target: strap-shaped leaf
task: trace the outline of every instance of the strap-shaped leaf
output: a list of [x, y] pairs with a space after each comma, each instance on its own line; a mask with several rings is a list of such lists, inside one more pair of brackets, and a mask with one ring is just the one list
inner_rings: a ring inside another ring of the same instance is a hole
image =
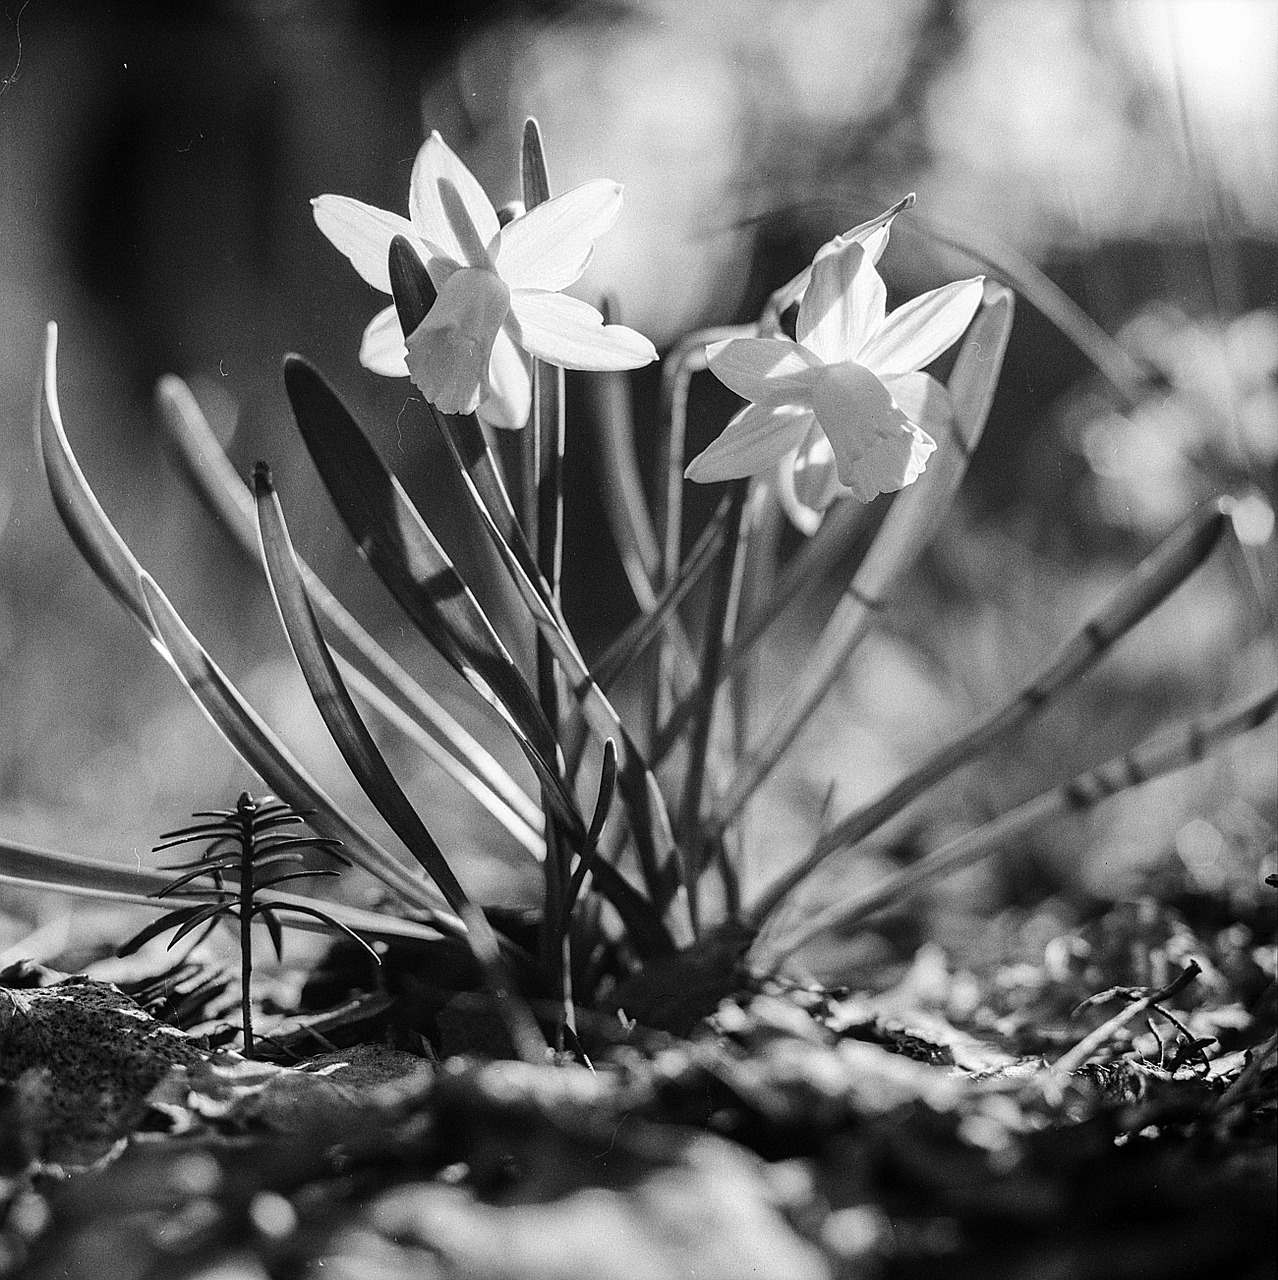
[[[654, 584], [660, 573], [660, 550], [643, 486], [635, 444], [635, 426], [631, 392], [627, 376], [620, 371], [595, 374], [585, 384], [593, 394], [596, 435], [595, 463], [599, 473], [599, 489], [612, 536], [636, 601], [642, 611], [649, 612], [655, 607], [658, 597]], [[684, 635], [682, 649], [683, 663], [681, 669], [685, 681], [690, 680], [696, 670], [691, 648]], [[606, 323], [616, 322], [613, 310], [606, 301], [603, 308]]]
[[665, 627], [672, 613], [700, 581], [707, 570], [714, 563], [725, 540], [732, 496], [725, 494], [709, 521], [683, 561], [675, 578], [652, 603], [652, 607], [639, 615], [608, 647], [594, 664], [593, 675], [600, 687], [606, 690], [641, 656], [647, 647]]
[[530, 116], [525, 122], [521, 142], [521, 195], [525, 208], [529, 210], [549, 199], [551, 192], [539, 122]]
[[585, 877], [597, 864], [596, 853], [611, 806], [617, 777], [615, 743], [610, 739], [605, 742], [601, 764], [600, 778], [595, 807], [577, 868], [573, 872], [567, 890], [563, 917], [567, 919], [580, 892]]
[[[177, 672], [205, 712], [246, 762], [280, 794], [291, 794], [304, 807], [319, 810], [317, 825], [327, 826], [327, 833], [343, 840], [359, 864], [421, 910], [436, 912], [437, 904], [424, 881], [408, 873], [397, 860], [356, 827], [310, 779], [215, 665], [152, 583], [172, 639], [181, 646], [176, 655], [158, 627], [142, 584], [149, 578], [103, 511], [75, 458], [63, 427], [56, 385], [57, 327], [51, 323], [47, 329], [43, 384], [37, 419], [38, 444], [53, 501], [70, 535], [99, 578], [142, 627], [159, 653]], [[457, 931], [459, 924], [454, 918], [439, 918], [444, 931]], [[271, 779], [282, 779], [286, 785], [280, 788]]]
[[989, 233], [957, 228], [928, 215], [916, 213], [911, 218], [917, 225], [917, 232], [933, 243], [951, 247], [992, 271], [997, 278], [1010, 286], [1051, 323], [1076, 347], [1109, 385], [1124, 409], [1134, 408], [1147, 396], [1150, 386], [1149, 371], [1032, 261], [1010, 244]]
[[[562, 373], [533, 362], [533, 413], [521, 439], [526, 530], [515, 515], [489, 436], [473, 415], [435, 415], [458, 469], [463, 472], [501, 538], [519, 560], [531, 580], [545, 591], [548, 605], [557, 599], [562, 540], [562, 511], [557, 499], [561, 469], [542, 446], [542, 430], [549, 412], [555, 413], [560, 448], [562, 444]], [[437, 300], [433, 283], [411, 244], [403, 236], [395, 236], [390, 244], [388, 267], [402, 332], [413, 333]], [[563, 842], [553, 824], [544, 832], [542, 937], [547, 946], [555, 932], [566, 870]], [[537, 696], [552, 735], [559, 738], [560, 698], [558, 674], [544, 638], [538, 633], [535, 644]], [[541, 554], [548, 557], [548, 566], [530, 549], [529, 540], [549, 539]], [[544, 461], [551, 473], [543, 482], [539, 477]], [[525, 625], [528, 617], [520, 610], [517, 622]], [[552, 385], [549, 380], [552, 375], [560, 380]], [[508, 578], [501, 586], [511, 588]]]
[[1231, 738], [1261, 726], [1278, 711], [1277, 689], [1154, 736], [1122, 755], [1020, 805], [984, 825], [953, 840], [873, 886], [835, 904], [806, 922], [797, 933], [786, 939], [777, 959], [783, 958], [825, 931], [845, 929], [896, 902], [922, 885], [977, 862], [1055, 816], [1087, 810], [1105, 798], [1201, 760]]
[[931, 540], [948, 511], [985, 425], [1011, 327], [1013, 298], [1009, 290], [988, 282], [983, 303], [969, 330], [949, 382], [954, 421], [948, 439], [942, 440], [924, 475], [896, 498], [870, 549], [757, 746], [744, 758], [729, 786], [714, 804], [709, 823], [710, 835], [720, 834], [768, 775], [829, 692], [895, 586]]
[[[688, 397], [693, 375], [707, 368], [706, 348], [708, 343], [755, 333], [754, 326], [734, 326], [700, 330], [684, 337], [662, 362], [660, 395], [656, 501], [654, 505], [654, 522], [661, 552], [653, 587], [659, 591], [677, 575], [681, 556]], [[679, 633], [673, 628], [666, 632], [656, 652], [648, 715], [652, 740], [669, 714], [674, 697], [684, 692], [679, 679]]]
[[139, 581], [152, 619], [152, 631], [160, 638], [191, 693], [208, 718], [273, 791], [297, 808], [314, 810], [309, 823], [321, 834], [341, 840], [345, 854], [355, 863], [376, 876], [416, 908], [432, 911], [443, 928], [456, 932], [460, 922], [437, 909], [428, 886], [367, 835], [340, 810], [234, 688], [199, 643], [150, 576], [142, 570]]
[[881, 796], [851, 814], [831, 828], [817, 841], [809, 855], [767, 887], [749, 913], [751, 919], [761, 923], [799, 882], [833, 852], [865, 838], [929, 788], [1041, 712], [1068, 686], [1093, 667], [1115, 642], [1151, 612], [1199, 567], [1233, 525], [1219, 502], [1186, 522], [1131, 572], [1105, 606], [1082, 627], [1026, 686], [980, 720], [974, 727], [934, 753], [917, 768]]
[[[525, 510], [526, 532], [536, 551], [536, 562], [552, 602], [559, 602], [563, 535], [562, 481], [566, 433], [563, 370], [534, 358], [532, 370], [532, 413], [524, 439], [525, 489], [530, 498]], [[530, 210], [551, 198], [551, 188], [539, 124], [531, 117], [525, 121], [521, 147], [521, 190], [525, 208]], [[538, 695], [549, 720], [557, 729], [559, 716], [559, 685], [554, 659], [544, 636], [538, 634], [536, 648]], [[557, 903], [559, 895], [558, 886], [550, 892]]]
[[712, 725], [718, 700], [716, 696], [723, 652], [735, 619], [734, 597], [739, 598], [743, 526], [746, 500], [751, 484], [750, 479], [738, 479], [731, 484], [727, 542], [721, 552], [708, 598], [701, 660], [703, 696], [693, 723], [688, 749], [679, 825], [679, 847], [683, 860], [682, 879], [687, 888], [694, 931], [699, 930], [698, 889], [703, 865], [700, 814]]
[[[538, 582], [527, 574], [517, 555], [501, 536], [463, 470], [462, 477], [491, 540], [502, 555], [540, 635], [563, 670], [572, 695], [576, 700], [588, 725], [601, 742], [613, 737], [618, 745], [620, 791], [630, 817], [631, 827], [650, 892], [660, 883], [660, 869], [675, 845], [665, 804], [655, 780], [626, 727], [590, 673], [554, 602], [548, 603], [544, 581]], [[579, 843], [580, 832], [573, 838]]]
[[[496, 759], [376, 641], [300, 558], [299, 565], [309, 596], [359, 664], [352, 665], [339, 655], [350, 689], [422, 749], [443, 770], [487, 809], [524, 847], [538, 857], [544, 852], [540, 834], [542, 816], [539, 808]], [[254, 506], [249, 490], [230, 462], [190, 390], [181, 379], [168, 375], [157, 384], [156, 399], [162, 421], [182, 470], [205, 505], [234, 538], [256, 569], [262, 571]]]
[[106, 515], [86, 479], [72, 451], [63, 426], [57, 387], [57, 350], [58, 332], [56, 322], [47, 324], [41, 392], [36, 417], [36, 442], [53, 502], [74, 544], [102, 583], [146, 631], [156, 649], [168, 660], [168, 655], [151, 630], [148, 613], [138, 585], [139, 564]]
[[536, 700], [483, 611], [399, 483], [382, 462], [358, 425], [320, 374], [298, 355], [285, 360], [285, 384], [298, 426], [316, 467], [360, 552], [428, 640], [511, 729], [563, 821], [583, 832], [584, 824], [560, 776], [555, 740]]
[[[801, 606], [813, 593], [819, 591], [839, 567], [851, 565], [859, 543], [867, 545], [889, 511], [896, 495], [888, 495], [886, 500], [865, 506], [852, 495], [840, 500], [826, 513], [817, 531], [803, 542], [777, 575], [765, 601], [746, 617], [725, 659], [721, 679], [727, 679], [738, 673], [758, 642], [778, 618]], [[662, 731], [663, 738], [675, 726], [677, 711]]]
[[[468, 591], [401, 488], [377, 458], [366, 438], [319, 374], [297, 356], [286, 363], [286, 381], [303, 436], [358, 546], [408, 612], [421, 614], [420, 626], [441, 627], [443, 641], [452, 651], [461, 648], [440, 619], [432, 619], [428, 591], [442, 590], [445, 603], [459, 612], [463, 638], [471, 625], [479, 627], [476, 643], [496, 643], [495, 653], [505, 653]], [[620, 914], [629, 935], [643, 956], [673, 951], [673, 941], [652, 906], [614, 867], [597, 866], [594, 882]], [[479, 672], [471, 668], [479, 692], [520, 737], [519, 729]], [[535, 754], [528, 755], [549, 793], [565, 806], [560, 781], [539, 768]], [[509, 678], [519, 679], [531, 716], [540, 721], [540, 711], [512, 665]], [[579, 842], [585, 826], [575, 808], [563, 815], [577, 824]], [[458, 652], [458, 661], [468, 668], [467, 655]]]
[[[55, 852], [13, 842], [0, 841], [0, 882], [27, 888], [128, 903], [154, 910], [169, 910], [191, 905], [181, 899], [163, 896], [171, 881], [169, 877], [152, 871], [78, 855]], [[433, 925], [337, 903], [324, 903], [325, 907], [340, 923], [376, 938], [435, 941], [441, 934]], [[306, 897], [281, 892], [263, 900], [278, 905], [310, 906]], [[301, 925], [312, 932], [317, 926]]]
[[[282, 510], [267, 466], [259, 461], [253, 474], [263, 557], [276, 605], [295, 655], [320, 714], [355, 777], [383, 817], [438, 886], [451, 907], [460, 914], [469, 900], [442, 852], [403, 791], [357, 711], [324, 638], [301, 577]], [[274, 858], [300, 856], [283, 852]]]
[[[476, 434], [464, 419], [447, 420], [427, 404], [427, 408], [446, 443], [485, 534], [498, 551], [547, 648], [562, 669], [571, 692], [592, 730], [601, 742], [613, 737], [618, 746], [620, 791], [627, 808], [641, 864], [650, 894], [656, 896], [661, 880], [660, 870], [673, 847], [673, 837], [663, 798], [653, 776], [613, 707], [592, 677], [568, 629], [558, 603], [536, 564], [530, 565], [520, 539], [507, 540], [476, 485], [458, 434]], [[416, 328], [426, 316], [420, 310], [427, 296], [423, 265], [405, 240], [393, 241], [388, 262], [402, 327], [408, 332]], [[580, 826], [570, 834], [578, 846], [584, 832]], [[482, 437], [474, 442], [477, 449], [483, 445]]]

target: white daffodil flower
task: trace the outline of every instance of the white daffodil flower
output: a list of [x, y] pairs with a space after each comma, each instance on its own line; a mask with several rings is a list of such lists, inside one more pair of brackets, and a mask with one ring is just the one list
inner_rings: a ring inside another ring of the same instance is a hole
[[638, 332], [620, 325], [606, 325], [596, 308], [560, 292], [579, 279], [591, 260], [595, 240], [613, 224], [621, 208], [621, 186], [608, 180], [587, 181], [500, 226], [494, 206], [470, 171], [435, 131], [420, 149], [411, 174], [408, 219], [345, 196], [326, 194], [312, 200], [315, 223], [373, 288], [391, 293], [387, 254], [394, 235], [404, 235], [420, 254], [439, 296], [427, 317], [405, 342], [394, 305], [380, 312], [366, 328], [359, 355], [362, 365], [387, 376], [410, 376], [429, 401], [446, 413], [475, 413], [494, 426], [520, 429], [528, 419], [532, 399], [527, 355], [569, 370], [619, 370], [639, 367], [657, 358], [652, 344]]
[[782, 461], [781, 498], [801, 528], [812, 533], [821, 511], [840, 493], [852, 492], [862, 502], [909, 485], [921, 475], [936, 444], [929, 432], [944, 428], [951, 410], [947, 391], [937, 380], [919, 371], [958, 340], [976, 312], [982, 298], [982, 277], [954, 283], [924, 294], [887, 315], [885, 285], [874, 265], [887, 242], [887, 224], [866, 233], [836, 238], [817, 253], [797, 317], [796, 340], [783, 337], [733, 339], [707, 346], [708, 365], [720, 380], [751, 403], [731, 420], [721, 435], [687, 467], [686, 476], [700, 483], [754, 475]]

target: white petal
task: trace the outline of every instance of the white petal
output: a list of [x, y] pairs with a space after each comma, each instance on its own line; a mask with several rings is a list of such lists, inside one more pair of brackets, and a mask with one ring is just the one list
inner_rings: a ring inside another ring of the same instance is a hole
[[408, 219], [345, 196], [326, 194], [312, 200], [313, 216], [318, 227], [349, 260], [364, 280], [378, 290], [389, 294], [391, 290], [388, 269], [388, 254], [391, 241], [396, 234], [404, 235], [420, 248], [423, 258], [430, 256]]
[[813, 510], [823, 512], [836, 497], [845, 490], [838, 478], [836, 461], [830, 440], [818, 423], [814, 420], [803, 443], [797, 451], [792, 474], [792, 482], [797, 500]]
[[904, 413], [895, 405], [887, 388], [872, 372], [852, 361], [823, 369], [814, 390], [813, 405], [817, 419], [829, 439], [833, 449], [841, 482], [854, 488], [853, 477], [862, 458], [872, 450], [880, 440], [900, 441], [902, 452], [908, 451], [905, 442], [912, 427]]
[[820, 248], [814, 257], [814, 263], [839, 252], [850, 242], [860, 243], [873, 265], [877, 265], [888, 243], [891, 218], [885, 223], [881, 215], [874, 220], [835, 237]]
[[541, 204], [509, 223], [501, 232], [497, 268], [512, 289], [562, 290], [575, 282], [585, 270], [593, 254], [594, 241], [614, 224], [621, 207], [621, 185], [604, 179], [587, 182]]
[[527, 423], [531, 407], [531, 378], [526, 359], [503, 328], [496, 336], [489, 365], [489, 393], [480, 403], [476, 411], [478, 416], [489, 425], [504, 429], [522, 429]]
[[441, 253], [459, 263], [476, 266], [465, 253], [445, 211], [441, 198], [439, 184], [442, 179], [451, 182], [483, 244], [487, 245], [497, 234], [499, 228], [497, 215], [491, 202], [473, 175], [437, 132], [433, 132], [420, 149], [415, 161], [410, 182], [409, 211], [418, 237], [436, 246]]
[[775, 406], [809, 399], [817, 370], [822, 366], [819, 358], [802, 346], [786, 338], [728, 339], [706, 347], [708, 366], [718, 379], [739, 395], [753, 402]]
[[895, 403], [913, 424], [932, 436], [944, 439], [950, 437], [953, 420], [953, 408], [951, 398], [945, 386], [926, 373], [918, 372], [898, 377], [883, 379]]
[[657, 353], [649, 340], [636, 331], [621, 325], [604, 325], [602, 315], [589, 304], [561, 293], [522, 290], [511, 293], [511, 309], [519, 329], [517, 341], [529, 354], [548, 363], [568, 369], [603, 371], [638, 368], [656, 359]]
[[887, 246], [890, 233], [890, 220], [889, 222], [858, 238], [864, 249], [871, 263], [877, 266]]
[[792, 450], [777, 463], [777, 495], [779, 504], [791, 523], [805, 536], [810, 537], [816, 533], [822, 522], [822, 513], [799, 499], [796, 493], [793, 473], [797, 450]]
[[828, 364], [860, 359], [859, 353], [883, 321], [886, 304], [886, 289], [875, 267], [860, 244], [850, 241], [836, 252], [814, 262], [811, 282], [799, 309], [796, 325], [797, 340]]
[[813, 420], [811, 410], [791, 406], [771, 407], [751, 404], [736, 414], [719, 437], [689, 464], [685, 472], [686, 478], [701, 483], [745, 477], [765, 471], [801, 442]]
[[359, 354], [360, 364], [376, 373], [392, 377], [409, 377], [409, 370], [406, 363], [406, 347], [396, 307], [392, 305], [377, 314], [365, 329]]
[[509, 292], [493, 271], [466, 269], [455, 272], [445, 283], [428, 315], [407, 339], [407, 362], [413, 382], [430, 402], [445, 413], [472, 413], [489, 391], [489, 365], [496, 338], [509, 313]]
[[967, 327], [979, 306], [983, 295], [983, 276], [947, 285], [922, 295], [898, 308], [886, 319], [860, 353], [859, 361], [883, 377], [894, 377], [918, 370], [929, 364], [958, 340]]

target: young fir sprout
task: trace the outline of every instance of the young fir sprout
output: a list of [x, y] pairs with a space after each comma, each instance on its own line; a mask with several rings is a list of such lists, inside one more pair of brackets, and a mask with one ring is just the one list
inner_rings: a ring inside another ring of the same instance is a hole
[[279, 912], [289, 911], [308, 915], [356, 940], [378, 964], [378, 954], [360, 937], [320, 908], [257, 898], [258, 893], [292, 881], [340, 875], [336, 869], [304, 867], [306, 851], [317, 851], [348, 867], [352, 863], [338, 851], [338, 839], [287, 830], [304, 824], [305, 816], [271, 795], [257, 799], [244, 791], [233, 809], [196, 812], [193, 816], [204, 821], [164, 834], [152, 851], [156, 852], [207, 841], [207, 848], [196, 858], [160, 868], [181, 873], [153, 896], [191, 898], [192, 905], [171, 910], [141, 930], [117, 950], [120, 956], [130, 955], [147, 942], [171, 929], [176, 930], [168, 949], [203, 926], [207, 934], [220, 920], [237, 921], [241, 962], [241, 1000], [244, 1055], [251, 1058], [254, 1052], [251, 988], [253, 965], [252, 921], [259, 917], [266, 926], [278, 958], [282, 960], [283, 933]]

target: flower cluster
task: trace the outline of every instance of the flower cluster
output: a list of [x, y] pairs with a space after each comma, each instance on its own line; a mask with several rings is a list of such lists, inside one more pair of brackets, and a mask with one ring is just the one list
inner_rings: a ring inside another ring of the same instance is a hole
[[[596, 239], [613, 224], [621, 208], [621, 186], [605, 179], [587, 182], [511, 218], [504, 226], [478, 181], [436, 132], [421, 147], [411, 175], [408, 219], [335, 194], [313, 201], [316, 223], [370, 285], [389, 294], [388, 250], [394, 235], [403, 235], [417, 248], [439, 296], [425, 320], [405, 338], [393, 305], [377, 314], [366, 329], [359, 358], [376, 373], [410, 377], [430, 402], [446, 413], [476, 413], [493, 426], [520, 428], [530, 413], [529, 357], [572, 370], [621, 370], [639, 367], [657, 358], [649, 339], [622, 325], [606, 325], [597, 309], [564, 293], [586, 271]], [[686, 477], [703, 483], [760, 474], [779, 463], [779, 496], [800, 527], [812, 530], [835, 495], [851, 493], [864, 502], [912, 484], [922, 473], [951, 412], [945, 387], [921, 370], [958, 340], [981, 303], [980, 277], [942, 286], [887, 314], [885, 285], [875, 266], [888, 242], [890, 216], [830, 242], [817, 253], [798, 311], [795, 335], [730, 339], [707, 347], [708, 366], [722, 382], [750, 402], [687, 468]]]

